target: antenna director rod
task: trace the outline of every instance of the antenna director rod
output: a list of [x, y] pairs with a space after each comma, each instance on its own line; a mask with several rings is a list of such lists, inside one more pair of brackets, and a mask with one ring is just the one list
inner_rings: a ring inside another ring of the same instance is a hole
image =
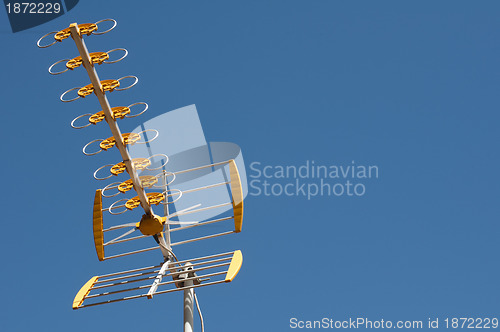
[[74, 23], [70, 25], [71, 35], [79, 51], [83, 64], [94, 87], [94, 92], [98, 99], [105, 116], [107, 122], [116, 141], [116, 146], [120, 152], [122, 159], [127, 171], [130, 176], [133, 183], [134, 190], [137, 192], [140, 203], [147, 215], [153, 215], [152, 209], [148, 202], [146, 195], [138, 176], [134, 168], [129, 154], [124, 144], [120, 130], [113, 117], [110, 105], [102, 89], [102, 86], [94, 66], [90, 62], [90, 56], [82, 37], [80, 35], [78, 25]]

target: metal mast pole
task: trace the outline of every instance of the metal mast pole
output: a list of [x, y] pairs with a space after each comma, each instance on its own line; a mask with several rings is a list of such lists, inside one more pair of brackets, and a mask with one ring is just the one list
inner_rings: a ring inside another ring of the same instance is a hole
[[[194, 305], [193, 307], [194, 297], [194, 290], [195, 289], [191, 288], [189, 289], [185, 289], [184, 292], [184, 332], [193, 332], [193, 313]], [[184, 287], [191, 286], [193, 285], [193, 280], [186, 280], [188, 281], [184, 281]]]

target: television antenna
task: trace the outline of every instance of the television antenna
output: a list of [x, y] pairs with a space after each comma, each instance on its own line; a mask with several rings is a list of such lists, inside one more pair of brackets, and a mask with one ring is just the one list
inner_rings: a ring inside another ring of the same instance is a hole
[[[241, 232], [242, 227], [244, 191], [237, 160], [242, 168], [242, 157], [212, 162], [183, 169], [167, 170], [168, 156], [164, 154], [152, 154], [149, 146], [161, 133], [155, 129], [144, 129], [139, 132], [122, 133], [118, 125], [118, 120], [140, 116], [149, 108], [146, 102], [137, 102], [127, 106], [111, 107], [106, 94], [131, 88], [138, 82], [138, 77], [129, 75], [116, 79], [100, 80], [95, 65], [116, 63], [124, 59], [129, 53], [125, 48], [118, 48], [105, 52], [89, 52], [84, 41], [84, 36], [99, 35], [112, 31], [118, 23], [112, 19], [104, 19], [95, 23], [73, 24], [63, 30], [50, 32], [39, 39], [36, 46], [46, 48], [71, 37], [76, 45], [79, 55], [73, 58], [59, 60], [49, 67], [49, 74], [56, 75], [81, 67], [85, 68], [90, 80], [89, 84], [67, 90], [59, 99], [64, 102], [70, 102], [95, 94], [102, 109], [97, 112], [80, 115], [71, 122], [72, 128], [81, 129], [104, 122], [109, 125], [112, 137], [91, 140], [82, 150], [85, 155], [91, 156], [116, 147], [120, 153], [121, 161], [99, 167], [94, 174], [95, 180], [104, 180], [128, 174], [128, 179], [110, 183], [95, 192], [93, 208], [93, 231], [95, 248], [99, 260], [103, 261], [151, 251], [160, 250], [163, 258], [160, 264], [91, 277], [77, 293], [72, 304], [73, 309], [77, 309], [140, 298], [152, 299], [156, 295], [180, 291], [184, 292], [184, 332], [193, 331], [193, 303], [197, 304], [203, 331], [203, 321], [195, 292], [196, 288], [231, 282], [237, 276], [242, 264], [242, 254], [240, 250], [179, 260], [171, 247]], [[177, 210], [177, 202], [193, 193], [212, 196], [211, 190], [225, 189], [230, 193], [228, 202], [206, 205], [199, 203]], [[229, 231], [195, 237], [176, 242], [171, 242], [171, 233], [187, 231], [222, 222], [233, 219], [234, 224]], [[132, 222], [117, 224], [104, 228], [104, 214], [119, 215], [140, 207], [144, 212], [141, 218]], [[107, 248], [151, 238], [155, 240], [155, 246], [110, 255], [106, 254]], [[132, 158], [128, 148], [135, 144], [148, 144], [149, 157]], [[186, 188], [192, 182], [186, 180], [182, 189], [174, 188], [177, 178], [186, 177], [190, 179], [203, 179], [203, 185]], [[135, 191], [135, 197], [119, 199], [107, 207], [103, 207], [103, 199], [129, 194]], [[163, 204], [163, 216], [154, 213], [153, 206]], [[206, 179], [223, 178], [222, 182], [206, 183]], [[98, 26], [111, 23], [111, 27], [101, 32]], [[122, 53], [116, 60], [109, 60], [114, 52]], [[209, 210], [213, 211], [208, 218], [201, 216]], [[216, 214], [221, 211], [230, 211], [231, 215]], [[123, 87], [123, 81], [131, 81], [130, 85]], [[191, 221], [184, 220], [185, 215], [191, 215]], [[78, 124], [87, 119], [86, 124]], [[172, 212], [171, 207], [175, 207], [176, 211]], [[51, 41], [44, 43], [51, 36]]]

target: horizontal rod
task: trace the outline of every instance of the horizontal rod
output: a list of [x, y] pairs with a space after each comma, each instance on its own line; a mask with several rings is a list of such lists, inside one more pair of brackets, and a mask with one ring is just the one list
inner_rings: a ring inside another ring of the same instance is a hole
[[[228, 256], [229, 257], [220, 258], [203, 262], [198, 262], [190, 265], [188, 265], [192, 267], [197, 266], [201, 266], [209, 264], [218, 263], [232, 259], [232, 257]], [[183, 268], [186, 266], [182, 266], [176, 266], [170, 267], [170, 269], [174, 268], [179, 269], [179, 268]]]
[[95, 298], [98, 297], [111, 295], [125, 292], [130, 291], [146, 288], [150, 287], [149, 283], [148, 285], [144, 285], [136, 287], [120, 290], [113, 291], [97, 294], [92, 295], [88, 295], [85, 299]]
[[142, 276], [146, 275], [153, 274], [157, 273], [159, 270], [152, 270], [152, 271], [136, 273], [118, 277], [111, 278], [103, 280], [99, 280], [94, 283], [96, 284], [100, 284], [109, 282], [113, 281], [122, 280], [129, 278]]
[[174, 246], [189, 243], [206, 239], [217, 237], [230, 234], [235, 233], [234, 231], [227, 231], [229, 232], [217, 233], [219, 234], [210, 235], [193, 239], [176, 242], [171, 244], [171, 246]]
[[178, 174], [186, 173], [187, 172], [199, 170], [207, 168], [212, 167], [218, 166], [230, 162], [230, 160], [225, 161], [212, 164], [202, 166], [189, 169], [187, 169], [175, 172], [170, 172], [177, 175]]
[[185, 260], [173, 262], [172, 263], [180, 264], [184, 264], [184, 263], [197, 261], [207, 259], [215, 258], [224, 256], [233, 255], [234, 253], [234, 251], [230, 252], [211, 255], [202, 257]]
[[218, 219], [201, 222], [191, 225], [181, 227], [177, 228], [170, 229], [170, 232], [172, 232], [187, 229], [195, 227], [197, 227], [214, 223], [231, 219], [235, 216], [230, 216], [228, 217]]
[[178, 215], [185, 215], [193, 213], [198, 213], [196, 212], [204, 211], [210, 209], [226, 206], [228, 205], [232, 205], [232, 202], [227, 202], [229, 203], [224, 203], [207, 207], [195, 210], [191, 210], [177, 214]]
[[139, 295], [131, 296], [119, 299], [110, 300], [106, 301], [100, 302], [84, 305], [77, 307], [79, 310], [79, 308], [88, 307], [104, 304], [112, 303], [122, 301], [139, 298], [144, 297], [146, 297], [146, 294], [141, 294]]
[[230, 184], [230, 182], [223, 182], [215, 184], [204, 186], [203, 186], [191, 189], [185, 190], [182, 191], [182, 194], [184, 194], [201, 190], [206, 189], [207, 189], [219, 186], [224, 185]]
[[104, 246], [115, 244], [126, 242], [138, 239], [149, 237], [149, 235], [141, 235], [139, 236], [133, 237], [125, 239], [114, 241], [113, 242], [109, 242], [103, 245]]
[[191, 270], [186, 270], [174, 272], [166, 274], [164, 275], [167, 276], [176, 276], [184, 273], [191, 272], [196, 272], [205, 270], [212, 269], [225, 266], [229, 266], [230, 264], [230, 262], [227, 263], [219, 264], [211, 266], [193, 269]]
[[126, 280], [121, 282], [109, 284], [102, 285], [91, 288], [93, 289], [100, 289], [104, 288], [117, 286], [126, 284], [131, 283], [147, 280], [153, 279], [157, 276], [149, 276], [151, 277], [147, 277], [130, 280]]
[[156, 295], [173, 292], [175, 291], [179, 291], [188, 289], [195, 288], [212, 285], [223, 283], [225, 282], [225, 280], [221, 280], [219, 281], [211, 282], [204, 284], [196, 285], [185, 287], [178, 288], [174, 289], [156, 292], [154, 295]]
[[153, 266], [141, 268], [124, 271], [108, 274], [99, 276], [99, 278], [104, 278], [113, 277], [119, 275], [136, 272], [143, 271], [155, 268], [161, 267], [161, 265], [155, 265], [157, 266]]
[[[158, 284], [159, 286], [182, 282], [185, 281], [192, 280], [209, 277], [225, 274], [228, 272], [226, 271], [222, 271], [220, 272], [212, 273], [210, 274], [192, 277], [175, 280], [166, 282], [162, 282]], [[190, 272], [189, 270], [187, 271], [183, 271], [186, 273]]]
[[133, 251], [127, 253], [115, 255], [107, 257], [104, 258], [104, 260], [112, 259], [115, 258], [122, 257], [134, 254], [139, 253], [145, 252], [157, 249], [160, 249], [160, 247], [152, 247], [150, 248]]
[[[113, 226], [103, 230], [103, 232], [105, 232], [119, 229], [129, 227], [137, 227], [134, 225], [135, 226], [130, 225], [131, 223], [130, 224], [126, 224], [122, 225]], [[103, 209], [103, 211], [107, 210], [109, 209]]]

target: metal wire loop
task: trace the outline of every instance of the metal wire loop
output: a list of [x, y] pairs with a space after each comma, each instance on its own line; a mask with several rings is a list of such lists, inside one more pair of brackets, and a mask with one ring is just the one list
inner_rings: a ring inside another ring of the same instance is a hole
[[110, 60], [103, 61], [103, 63], [109, 64], [116, 63], [122, 60], [128, 55], [128, 51], [126, 49], [122, 48], [117, 48], [106, 52], [108, 55], [113, 52], [116, 51], [120, 50], [125, 51], [125, 54], [120, 58], [116, 60], [108, 61]]
[[57, 42], [57, 40], [55, 40], [50, 44], [44, 45], [40, 45], [40, 42], [46, 37], [52, 34], [55, 34], [59, 31], [54, 31], [50, 32], [41, 37], [37, 42], [37, 46], [40, 48], [46, 48], [50, 46], [51, 46]]
[[116, 196], [120, 194], [121, 192], [119, 191], [116, 193], [110, 195], [106, 195], [105, 192], [112, 189], [118, 188], [118, 186], [122, 183], [120, 182], [114, 182], [109, 184], [102, 189], [102, 196], [108, 198]]
[[101, 32], [92, 32], [92, 34], [97, 35], [101, 35], [111, 31], [112, 30], [116, 27], [117, 23], [114, 19], [104, 19], [94, 23], [98, 26], [100, 22], [101, 23], [107, 21], [112, 21], [113, 23], [112, 27], [105, 31]]
[[86, 148], [91, 144], [95, 142], [100, 141], [101, 141], [102, 143], [103, 139], [96, 139], [94, 140], [93, 140], [85, 145], [83, 149], [83, 153], [88, 156], [95, 155], [103, 151], [102, 150], [101, 148], [99, 151], [91, 153], [86, 152]]
[[171, 181], [169, 182], [163, 183], [160, 185], [154, 185], [151, 187], [156, 188], [163, 188], [170, 185], [174, 182], [176, 178], [176, 174], [171, 172], [165, 171], [161, 173], [159, 173], [154, 177], [158, 178], [158, 182], [156, 183], [159, 183], [159, 180], [165, 177], [165, 179], [168, 179], [169, 175], [173, 177]]
[[65, 70], [58, 72], [52, 72], [51, 69], [58, 64], [64, 62], [70, 61], [70, 59], [62, 59], [51, 65], [48, 70], [50, 74], [54, 75], [58, 75], [63, 73], [69, 70], [69, 69], [67, 66]]
[[159, 136], [159, 132], [155, 129], [147, 129], [138, 133], [140, 136], [143, 132], [144, 133], [149, 131], [150, 132], [152, 131], [156, 133], [154, 137], [151, 139], [147, 141], [141, 142], [137, 141], [136, 144], [145, 144], [149, 143], [153, 141]]
[[74, 90], [81, 89], [81, 87], [74, 87], [76, 88], [72, 88], [66, 91], [60, 96], [60, 100], [63, 102], [71, 102], [80, 98], [80, 97], [78, 94], [76, 98], [66, 100], [62, 98], [67, 94], [67, 93]]
[[171, 204], [176, 202], [181, 198], [183, 193], [182, 192], [180, 189], [169, 189], [171, 190], [164, 191], [162, 194], [166, 195], [168, 199], [168, 197], [172, 197], [176, 194], [173, 194], [168, 192], [177, 191], [178, 193], [178, 197], [175, 199], [169, 202], [163, 202], [160, 204], [166, 205]]
[[81, 126], [75, 126], [74, 123], [79, 119], [86, 116], [88, 117], [93, 115], [89, 113], [86, 114], [83, 114], [75, 118], [71, 123], [71, 127], [77, 129], [82, 129], [87, 127], [91, 125], [92, 123], [89, 122], [88, 124]]
[[133, 82], [130, 86], [123, 88], [115, 88], [115, 90], [120, 91], [126, 90], [132, 87], [138, 83], [138, 78], [136, 76], [130, 75], [129, 76], [125, 76], [116, 80], [119, 82], [123, 79], [128, 78], [133, 78], [135, 79], [134, 84]]
[[168, 163], [169, 159], [167, 155], [163, 154], [155, 154], [148, 158], [147, 159], [151, 162], [149, 163], [153, 164], [153, 158], [156, 156], [161, 156], [165, 157], [165, 163], [160, 166], [156, 168], [149, 168], [147, 167], [144, 169], [149, 170], [158, 170], [162, 168]]
[[109, 175], [109, 176], [101, 178], [98, 177], [97, 174], [100, 170], [106, 167], [111, 166], [111, 167], [115, 165], [111, 164], [106, 164], [106, 165], [99, 167], [94, 173], [94, 175], [93, 175], [96, 180], [105, 180], [110, 178], [114, 175], [112, 174]]
[[[128, 210], [127, 209], [124, 204], [116, 206], [114, 205], [122, 201], [128, 201], [128, 199], [121, 199], [117, 201], [110, 205], [108, 209], [107, 209], [110, 214], [115, 215], [119, 215], [124, 213]], [[123, 211], [119, 212], [112, 212], [113, 209], [117, 209], [120, 208], [122, 207], [126, 208]]]
[[131, 118], [136, 117], [143, 114], [148, 108], [149, 107], [147, 103], [143, 102], [138, 102], [133, 104], [132, 104], [128, 106], [129, 109], [133, 108], [131, 107], [133, 106], [141, 104], [145, 105], [144, 111], [143, 109], [140, 113], [133, 115], [127, 115], [124, 117]]

